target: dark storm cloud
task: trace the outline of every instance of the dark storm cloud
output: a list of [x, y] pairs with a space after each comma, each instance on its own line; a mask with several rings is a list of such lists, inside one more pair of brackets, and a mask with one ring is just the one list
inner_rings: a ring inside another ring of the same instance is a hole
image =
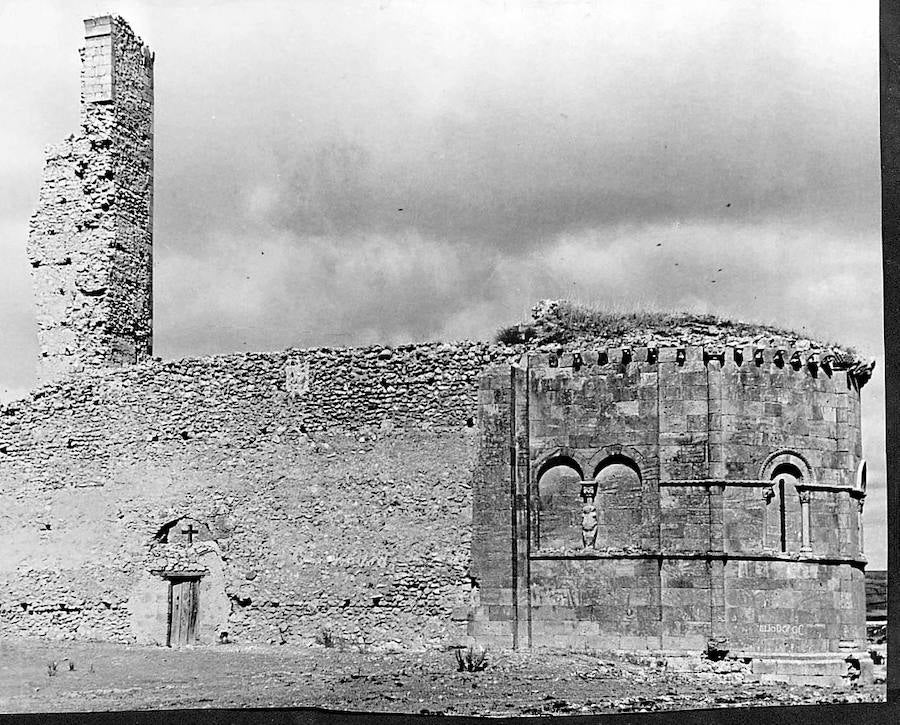
[[[878, 244], [878, 179], [876, 14], [838, 4], [728, 4], [584, 3], [507, 5], [488, 1], [462, 4], [268, 3], [184, 4], [125, 2], [120, 9], [156, 50], [156, 256], [158, 271], [157, 347], [163, 355], [232, 349], [248, 338], [268, 347], [338, 338], [348, 345], [378, 335], [391, 338], [481, 334], [524, 313], [537, 297], [568, 294], [610, 303], [617, 296], [706, 305], [746, 317], [770, 312], [756, 297], [720, 281], [717, 288], [692, 281], [725, 244], [735, 246], [747, 268], [758, 256], [754, 234], [780, 233], [780, 249], [791, 243], [804, 253], [752, 273], [757, 285], [802, 288], [816, 281], [804, 259], [819, 256], [823, 243], [847, 261], [859, 289], [872, 286], [852, 264], [859, 248]], [[27, 265], [19, 249], [40, 169], [39, 145], [65, 136], [76, 124], [78, 22], [70, 17], [95, 11], [87, 2], [57, 5], [46, 21], [67, 40], [15, 41], [30, 73], [10, 102], [34, 113], [3, 116], [0, 125], [16, 140], [0, 187], [31, 190], [6, 197], [16, 210], [3, 218], [15, 249], [7, 288], [27, 291]], [[583, 260], [603, 249], [648, 251], [629, 255], [628, 287], [611, 283], [606, 268], [575, 282], [583, 262], [554, 266], [554, 253], [575, 238]], [[34, 10], [22, 2], [8, 19], [18, 27], [35, 26]], [[8, 329], [22, 329], [31, 304], [16, 297]], [[666, 244], [663, 255], [638, 240], [648, 229]], [[34, 88], [53, 101], [51, 116], [43, 115]], [[705, 230], [693, 248], [677, 229]], [[831, 326], [832, 316], [815, 309], [810, 324]], [[679, 275], [658, 260], [681, 254]], [[57, 120], [62, 97], [69, 97], [69, 118]], [[255, 286], [237, 295], [222, 280]], [[777, 320], [796, 317], [796, 308], [775, 310]], [[877, 326], [868, 325], [867, 340], [878, 340]], [[4, 83], [16, 86], [9, 62]], [[30, 187], [19, 180], [29, 168]]]
[[[483, 246], [522, 252], [560, 233], [616, 223], [633, 216], [637, 208], [646, 219], [672, 215], [676, 208], [654, 197], [619, 193], [613, 190], [572, 180], [571, 175], [547, 184], [547, 174], [523, 169], [520, 173], [497, 173], [459, 161], [467, 149], [444, 148], [439, 158], [454, 158], [454, 163], [438, 161], [423, 168], [402, 169], [389, 175], [373, 166], [372, 154], [358, 145], [327, 144], [303, 158], [284, 161], [279, 174], [278, 203], [267, 220], [275, 227], [312, 235], [344, 235], [363, 232], [392, 235], [410, 230], [454, 244], [479, 242]], [[543, 184], [530, 177], [537, 172]]]
[[412, 229], [450, 243], [475, 242], [509, 252], [527, 250], [563, 233], [634, 221], [740, 221], [757, 223], [786, 216], [828, 221], [840, 228], [877, 224], [877, 138], [871, 129], [861, 142], [857, 125], [838, 132], [828, 124], [839, 110], [789, 107], [784, 114], [756, 120], [761, 128], [745, 130], [733, 120], [696, 112], [645, 124], [623, 122], [622, 126], [592, 133], [556, 119], [537, 124], [513, 107], [474, 117], [462, 129], [432, 133], [430, 128], [404, 129], [405, 155], [395, 159], [377, 142], [339, 138], [310, 139], [284, 139], [279, 131], [274, 141], [248, 139], [235, 129], [229, 146], [253, 153], [208, 154], [206, 164], [175, 147], [167, 199], [175, 204], [174, 217], [195, 233], [212, 225], [227, 229], [248, 221], [236, 214], [248, 180], [266, 185], [275, 199], [266, 218], [251, 220], [300, 234], [397, 233]]
[[[800, 216], [845, 227], [877, 219], [877, 156], [876, 63], [860, 49], [836, 59], [846, 41], [809, 37], [795, 15], [758, 5], [755, 13], [699, 5], [693, 19], [665, 32], [671, 18], [640, 7], [624, 19], [603, 6], [563, 7], [542, 30], [549, 14], [538, 7], [516, 11], [486, 3], [462, 6], [456, 18], [443, 9], [416, 15], [418, 36], [430, 37], [442, 21], [451, 27], [429, 47], [404, 31], [409, 6], [370, 13], [327, 13], [316, 7], [284, 12], [281, 26], [234, 40], [241, 50], [237, 63], [219, 64], [215, 45], [204, 58], [184, 55], [193, 43], [171, 41], [173, 57], [158, 69], [160, 175], [169, 216], [202, 249], [209, 227], [232, 229], [247, 222], [239, 213], [248, 182], [265, 184], [275, 199], [266, 217], [251, 220], [300, 234], [401, 233], [411, 230], [450, 243], [476, 243], [508, 252], [521, 252], [562, 233], [633, 221], [761, 221]], [[359, 37], [367, 21], [392, 40], [388, 61], [384, 37]], [[171, 70], [189, 65], [193, 76], [176, 88]], [[640, 32], [633, 40], [614, 37], [616, 30]]]
[[[683, 308], [787, 324], [881, 353], [880, 303], [877, 6], [876, 2], [516, 2], [179, 2], [124, 0], [113, 4], [156, 51], [155, 350], [166, 357], [257, 349], [490, 336], [498, 326], [523, 318], [538, 298], [568, 296], [605, 306]], [[36, 348], [24, 242], [39, 183], [42, 147], [77, 130], [79, 19], [109, 9], [89, 0], [50, 3], [0, 2], [0, 21], [17, 29], [0, 48], [0, 85], [5, 89], [0, 177], [0, 328], [4, 334], [0, 386], [22, 392], [31, 384]], [[883, 391], [873, 386], [865, 430], [880, 430]], [[873, 497], [882, 496], [880, 451], [870, 455]]]
[[[191, 14], [159, 36], [157, 70], [157, 260], [173, 294], [158, 297], [158, 337], [162, 351], [233, 346], [419, 339], [444, 333], [488, 334], [539, 298], [567, 293], [610, 304], [623, 297], [663, 305], [695, 304], [742, 316], [793, 322], [810, 309], [812, 326], [835, 328], [823, 307], [769, 305], [760, 287], [802, 289], [823, 277], [808, 262], [825, 247], [851, 261], [859, 248], [878, 244], [877, 70], [874, 19], [834, 8], [727, 8], [715, 3], [672, 9], [585, 4], [511, 9], [493, 2], [421, 10], [407, 4], [376, 11], [349, 4], [341, 12], [313, 4], [269, 6], [280, 22], [223, 27], [240, 6], [228, 7], [204, 38], [204, 55], [196, 54]], [[711, 285], [704, 268], [733, 245], [732, 271], [744, 264], [743, 280], [754, 280], [755, 294], [724, 278]], [[625, 250], [635, 244], [624, 275], [611, 257], [590, 279], [574, 280], [598, 249]], [[760, 234], [775, 235], [774, 250], [795, 249], [789, 265], [772, 254], [758, 271]], [[579, 258], [563, 269], [552, 262], [563, 239], [578, 239]], [[226, 278], [257, 289], [206, 299]], [[661, 255], [650, 241], [638, 243], [648, 229], [667, 245]], [[204, 327], [202, 310], [215, 308], [217, 325]], [[178, 275], [190, 259], [192, 274]]]

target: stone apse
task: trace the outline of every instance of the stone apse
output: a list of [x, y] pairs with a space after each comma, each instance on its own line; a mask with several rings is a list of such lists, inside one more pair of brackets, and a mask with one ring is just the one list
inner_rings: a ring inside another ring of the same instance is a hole
[[870, 369], [859, 365], [843, 370], [832, 356], [786, 349], [622, 348], [562, 355], [527, 353], [518, 364], [495, 367], [482, 376], [479, 395], [481, 437], [473, 491], [473, 574], [480, 583], [480, 602], [469, 623], [470, 634], [499, 646], [682, 651], [717, 649], [754, 657], [769, 655], [818, 656], [838, 662], [866, 648], [862, 508], [865, 495], [865, 464], [861, 457], [860, 390]]

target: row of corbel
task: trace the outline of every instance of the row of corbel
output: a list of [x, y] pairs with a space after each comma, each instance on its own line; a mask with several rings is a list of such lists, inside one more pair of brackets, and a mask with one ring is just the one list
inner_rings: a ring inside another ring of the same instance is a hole
[[[820, 368], [829, 376], [836, 370], [847, 370], [849, 376], [855, 380], [860, 387], [870, 378], [876, 361], [865, 362], [859, 361], [849, 365], [836, 362], [836, 356], [831, 353], [809, 352], [804, 355], [799, 351], [790, 352], [778, 347], [772, 355], [772, 362], [779, 368], [789, 365], [793, 370], [797, 371], [806, 366], [814, 376]], [[636, 360], [632, 348], [624, 347], [610, 350], [602, 349], [596, 351], [597, 357], [596, 364], [601, 367], [615, 361], [624, 365], [633, 362], [658, 363], [660, 349], [655, 347], [639, 348], [641, 353]], [[584, 354], [580, 352], [562, 353], [549, 352], [546, 359], [549, 368], [570, 367], [577, 371], [587, 363]], [[705, 366], [714, 361], [718, 361], [721, 367], [726, 364], [728, 348], [703, 348], [703, 362]], [[754, 348], [750, 356], [756, 367], [765, 364], [764, 348]], [[730, 348], [735, 365], [741, 366], [745, 360], [745, 350], [741, 348]], [[686, 347], [675, 348], [674, 362], [680, 366], [684, 365], [687, 358]]]

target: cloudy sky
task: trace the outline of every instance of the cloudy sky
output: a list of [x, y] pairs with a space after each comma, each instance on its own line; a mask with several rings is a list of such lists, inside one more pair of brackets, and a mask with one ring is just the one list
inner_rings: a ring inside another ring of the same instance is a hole
[[[110, 11], [124, 15], [156, 53], [155, 351], [165, 358], [241, 350], [491, 336], [498, 326], [521, 320], [540, 297], [568, 297], [602, 306], [686, 309], [784, 324], [857, 347], [882, 362], [877, 20], [877, 2], [643, 2], [631, 0], [396, 2], [86, 0], [0, 1], [0, 89], [0, 397], [18, 397], [32, 385], [37, 350], [25, 241], [40, 182], [43, 147], [77, 131], [81, 18]], [[866, 454], [870, 462], [869, 551], [873, 566], [884, 567], [883, 380], [880, 373], [864, 391]]]

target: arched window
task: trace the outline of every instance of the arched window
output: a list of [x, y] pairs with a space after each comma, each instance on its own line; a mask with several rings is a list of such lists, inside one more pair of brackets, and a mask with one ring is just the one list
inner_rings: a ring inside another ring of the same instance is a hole
[[640, 546], [640, 532], [643, 521], [642, 498], [642, 482], [640, 472], [634, 461], [624, 456], [616, 455], [608, 458], [601, 462], [595, 475], [597, 490], [595, 501], [599, 522], [596, 548], [623, 548]]
[[563, 549], [581, 546], [581, 511], [583, 503], [580, 497], [582, 474], [577, 464], [569, 458], [559, 457], [546, 462], [538, 474], [538, 509], [536, 539], [538, 548], [545, 549]]
[[791, 462], [780, 462], [772, 469], [770, 477], [774, 495], [767, 499], [765, 522], [766, 526], [765, 539], [767, 546], [778, 551], [795, 553], [808, 548], [808, 512], [802, 512], [801, 494], [798, 488], [803, 479], [803, 474], [799, 466]]

